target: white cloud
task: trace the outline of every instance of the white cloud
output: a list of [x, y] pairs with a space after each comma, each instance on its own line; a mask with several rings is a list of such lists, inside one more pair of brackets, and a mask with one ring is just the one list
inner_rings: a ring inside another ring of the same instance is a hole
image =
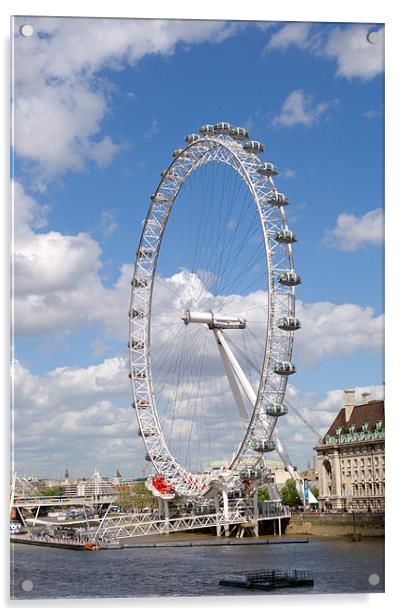
[[[340, 410], [340, 409], [344, 407], [345, 399], [344, 389], [336, 389], [334, 390], [329, 390], [323, 400], [318, 403], [318, 406], [320, 410], [331, 414], [330, 419], [332, 421]], [[384, 385], [373, 385], [359, 386], [352, 383], [348, 383], [348, 387], [355, 389], [355, 400], [356, 404], [361, 404], [363, 400], [362, 393], [366, 392], [370, 392], [370, 400], [379, 400], [384, 398]]]
[[115, 211], [101, 211], [101, 218], [99, 228], [104, 238], [108, 238], [118, 231], [119, 227], [115, 217]]
[[291, 23], [284, 26], [274, 33], [271, 36], [268, 43], [265, 48], [265, 52], [269, 52], [277, 50], [283, 51], [292, 45], [301, 48], [307, 48], [309, 45], [309, 36], [311, 24], [307, 23]]
[[299, 124], [309, 126], [317, 122], [324, 113], [328, 110], [329, 106], [326, 102], [321, 102], [314, 105], [311, 97], [302, 90], [294, 90], [284, 101], [280, 114], [272, 119], [272, 123], [275, 125], [280, 125], [288, 127]]
[[291, 178], [295, 176], [297, 172], [295, 170], [288, 168], [284, 170], [281, 175], [285, 178]]
[[146, 130], [145, 136], [147, 139], [151, 139], [154, 136], [159, 133], [160, 129], [159, 122], [156, 118], [154, 119], [153, 119], [151, 124], [147, 131]]
[[36, 35], [27, 39], [18, 34], [18, 18], [14, 42], [15, 50], [15, 99], [14, 103], [15, 151], [26, 162], [34, 165], [35, 180], [38, 187], [57, 174], [69, 170], [82, 170], [89, 160], [100, 166], [108, 165], [120, 148], [109, 135], [101, 136], [102, 121], [110, 111], [110, 99], [113, 89], [111, 84], [99, 78], [99, 71], [103, 68], [121, 70], [125, 64], [135, 65], [147, 54], [171, 55], [178, 44], [194, 44], [207, 41], [217, 43], [236, 33], [240, 25], [216, 21], [205, 21], [114, 19], [34, 18], [30, 20]]
[[359, 217], [352, 214], [342, 213], [337, 217], [337, 223], [335, 228], [326, 232], [323, 241], [327, 244], [343, 251], [352, 251], [368, 245], [379, 245], [383, 243], [384, 239], [384, 210], [380, 209], [372, 210]]
[[372, 30], [372, 26], [360, 24], [334, 27], [328, 26], [318, 29], [310, 24], [304, 23], [292, 23], [284, 26], [272, 34], [265, 48], [265, 52], [284, 51], [292, 46], [307, 50], [314, 55], [335, 60], [337, 65], [336, 74], [341, 77], [368, 80], [383, 72], [384, 68], [384, 28], [377, 29], [375, 44], [368, 42], [367, 34]]
[[383, 109], [370, 109], [365, 112], [364, 112], [363, 116], [367, 118], [367, 119], [371, 119], [378, 118], [383, 116]]
[[302, 324], [302, 328], [297, 333], [294, 347], [295, 351], [295, 361], [308, 368], [315, 366], [321, 360], [330, 357], [346, 357], [359, 350], [363, 349], [381, 352], [383, 345], [383, 337], [384, 319], [383, 315], [375, 316], [373, 308], [360, 306], [353, 304], [345, 304], [339, 305], [329, 302], [317, 302], [310, 305], [297, 300], [296, 313]]
[[[43, 217], [45, 213], [25, 192], [17, 181], [14, 185], [14, 210], [15, 214], [14, 235], [14, 294], [15, 334], [20, 335], [36, 335], [56, 331], [62, 334], [87, 326], [95, 321], [103, 327], [107, 335], [113, 339], [119, 339], [126, 334], [126, 323], [121, 320], [121, 313], [126, 314], [129, 298], [129, 282], [132, 266], [126, 265], [121, 267], [119, 278], [112, 287], [104, 287], [101, 278], [102, 263], [100, 246], [89, 234], [65, 235], [55, 231], [35, 232], [34, 227], [41, 230], [46, 222]], [[114, 223], [109, 220], [108, 232]]]
[[337, 63], [337, 75], [342, 77], [351, 78], [359, 78], [363, 80], [368, 80], [373, 78], [384, 71], [384, 27], [377, 30], [376, 42], [372, 44], [368, 41], [367, 36], [369, 32], [372, 28], [367, 25], [353, 25], [345, 28], [338, 27], [331, 31], [322, 52], [325, 56], [335, 59]]

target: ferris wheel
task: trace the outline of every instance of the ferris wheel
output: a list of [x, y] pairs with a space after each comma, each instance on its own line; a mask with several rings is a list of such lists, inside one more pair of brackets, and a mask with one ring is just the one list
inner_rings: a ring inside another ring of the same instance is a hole
[[295, 314], [295, 287], [302, 281], [294, 269], [293, 246], [297, 236], [288, 227], [285, 210], [290, 200], [276, 188], [273, 178], [279, 173], [276, 165], [259, 159], [265, 148], [259, 141], [251, 140], [246, 130], [222, 122], [200, 127], [199, 134], [188, 134], [184, 147], [174, 151], [171, 164], [161, 172], [161, 178], [151, 199], [136, 255], [129, 314], [129, 353], [133, 403], [148, 459], [157, 471], [153, 483], [156, 493], [168, 497], [176, 493], [188, 497], [202, 497], [218, 480], [231, 487], [238, 481], [257, 479], [262, 474], [264, 455], [276, 450], [289, 469], [294, 469], [278, 438], [276, 424], [289, 411], [284, 401], [288, 377], [296, 372], [292, 359], [294, 333], [302, 326]]

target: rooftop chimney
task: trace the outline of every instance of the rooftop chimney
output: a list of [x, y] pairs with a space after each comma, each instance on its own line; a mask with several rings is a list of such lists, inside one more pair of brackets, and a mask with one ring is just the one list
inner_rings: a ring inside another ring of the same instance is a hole
[[355, 389], [346, 389], [344, 390], [345, 396], [345, 416], [346, 422], [348, 422], [351, 416], [352, 411], [355, 405]]
[[368, 391], [362, 393], [362, 402], [363, 404], [367, 404], [369, 402], [370, 396], [370, 392]]

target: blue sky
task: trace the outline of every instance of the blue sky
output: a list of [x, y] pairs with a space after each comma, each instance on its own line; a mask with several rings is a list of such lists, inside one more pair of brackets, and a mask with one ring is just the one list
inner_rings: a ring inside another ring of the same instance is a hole
[[[224, 120], [247, 129], [266, 146], [263, 159], [276, 163], [281, 171], [276, 184], [291, 198], [287, 219], [300, 240], [295, 249], [296, 268], [303, 280], [296, 294], [312, 334], [316, 323], [316, 342], [301, 338], [295, 357], [299, 370], [291, 382], [300, 407], [310, 400], [314, 408], [321, 408], [323, 425], [342, 407], [342, 388], [355, 386], [379, 395], [383, 377], [382, 341], [383, 285], [383, 90], [382, 25], [274, 23], [175, 22], [30, 19], [35, 29], [34, 37], [24, 40], [17, 31], [24, 18], [17, 18], [15, 28], [15, 138], [14, 147], [16, 268], [15, 272], [16, 470], [41, 474], [61, 473], [64, 463], [79, 458], [75, 471], [87, 474], [97, 464], [110, 475], [118, 464], [126, 474], [137, 474], [144, 457], [131, 412], [125, 365], [129, 280], [142, 222], [162, 169], [170, 163], [172, 149], [182, 146], [184, 137], [202, 124]], [[291, 423], [283, 429], [289, 451], [301, 467], [312, 456], [313, 436]], [[81, 397], [70, 404], [67, 383], [81, 391]], [[369, 29], [379, 32], [375, 46], [365, 40]], [[85, 444], [91, 440], [91, 421], [95, 434], [93, 452]], [[23, 433], [26, 423], [33, 425], [30, 436]], [[99, 375], [111, 386], [99, 385]]]

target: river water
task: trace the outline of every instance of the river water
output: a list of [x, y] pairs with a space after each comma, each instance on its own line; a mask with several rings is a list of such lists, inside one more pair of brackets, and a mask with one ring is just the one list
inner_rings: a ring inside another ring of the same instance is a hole
[[[238, 589], [219, 585], [217, 580], [225, 574], [256, 569], [308, 569], [314, 579], [314, 588], [278, 589], [266, 594], [351, 593], [384, 592], [384, 541], [380, 539], [365, 539], [359, 542], [353, 542], [348, 539], [309, 538], [309, 543], [224, 546], [139, 548], [90, 552], [12, 544], [11, 563], [11, 598], [19, 599], [178, 596], [201, 596], [251, 594], [263, 594], [263, 591]], [[200, 539], [199, 534], [192, 539]]]

